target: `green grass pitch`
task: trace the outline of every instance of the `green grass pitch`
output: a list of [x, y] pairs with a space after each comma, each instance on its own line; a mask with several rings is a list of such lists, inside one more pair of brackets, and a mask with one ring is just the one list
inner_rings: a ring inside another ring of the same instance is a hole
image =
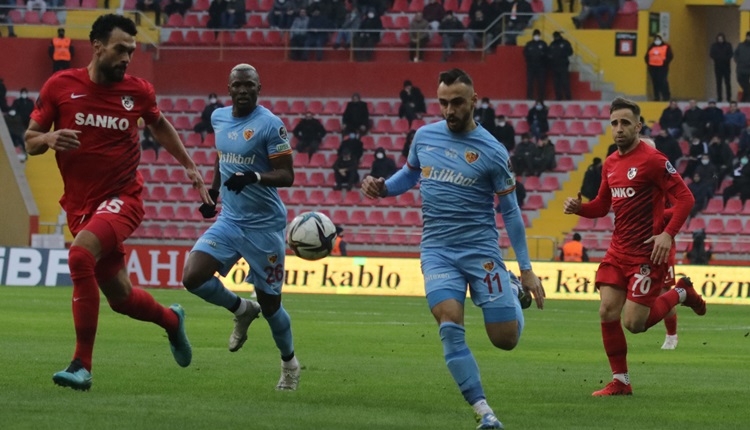
[[[150, 290], [162, 304], [182, 303], [187, 312], [186, 324], [194, 353], [192, 365], [184, 370], [173, 363], [166, 336], [160, 328], [113, 313], [103, 300], [94, 359], [94, 384], [91, 392], [79, 392], [54, 386], [50, 375], [68, 365], [74, 344], [69, 288], [0, 288], [0, 429], [352, 429], [474, 429], [473, 414], [455, 386], [444, 363], [437, 330], [423, 298], [395, 298], [352, 296], [286, 295], [284, 303], [292, 318], [297, 354], [304, 368], [298, 392], [276, 392], [274, 388], [279, 376], [279, 358], [265, 320], [257, 320], [250, 329], [250, 338], [241, 351], [231, 354], [226, 347], [233, 320], [228, 312], [210, 305], [184, 291]], [[741, 306], [709, 305], [707, 316], [699, 318], [686, 308], [679, 309], [679, 345], [676, 351], [659, 350], [665, 333], [661, 324], [640, 335], [628, 334], [630, 372], [634, 388], [633, 397], [591, 398], [591, 393], [609, 380], [609, 368], [601, 344], [596, 301], [548, 301], [545, 310], [527, 309], [525, 331], [517, 349], [509, 353], [492, 348], [484, 333], [479, 309], [467, 308], [467, 340], [477, 359], [488, 400], [507, 429], [750, 429], [750, 308]]]

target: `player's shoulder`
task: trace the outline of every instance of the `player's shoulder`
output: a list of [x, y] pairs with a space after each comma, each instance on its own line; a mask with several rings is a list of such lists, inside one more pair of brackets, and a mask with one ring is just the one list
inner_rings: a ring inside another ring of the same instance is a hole
[[121, 80], [120, 86], [124, 89], [129, 89], [138, 90], [146, 92], [153, 92], [154, 88], [152, 84], [147, 80], [133, 75], [126, 74], [122, 82]]

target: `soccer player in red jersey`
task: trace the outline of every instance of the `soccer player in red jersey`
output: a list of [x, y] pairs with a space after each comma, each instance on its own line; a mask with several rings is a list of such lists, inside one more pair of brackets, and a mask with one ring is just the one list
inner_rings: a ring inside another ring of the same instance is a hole
[[[613, 373], [613, 380], [604, 389], [593, 392], [593, 396], [632, 395], [627, 365], [627, 344], [622, 325], [633, 333], [643, 332], [663, 319], [666, 314], [679, 303], [692, 308], [697, 315], [705, 315], [706, 309], [705, 302], [686, 277], [679, 280], [675, 289], [661, 294], [673, 239], [687, 218], [694, 203], [692, 195], [676, 170], [659, 151], [641, 142], [639, 135], [642, 125], [640, 121], [640, 107], [634, 102], [617, 97], [611, 104], [610, 117], [614, 139], [618, 149], [605, 160], [602, 173], [602, 185], [595, 199], [584, 204], [580, 197], [565, 199], [563, 212], [590, 218], [603, 217], [613, 208], [615, 216], [615, 227], [609, 249], [601, 262], [596, 275], [596, 284], [600, 292], [600, 307], [599, 311], [604, 348]], [[668, 197], [674, 203], [673, 214], [668, 224], [664, 224], [665, 201]]]
[[[665, 326], [666, 332], [665, 340], [661, 348], [664, 350], [675, 350], [678, 342], [677, 329], [677, 316], [676, 307], [673, 307], [663, 320]], [[675, 274], [676, 252], [675, 246], [672, 246], [668, 259], [666, 275], [661, 293], [665, 293], [675, 286]], [[665, 226], [668, 225], [672, 215], [671, 207], [665, 210]], [[655, 143], [651, 138], [645, 137], [641, 137], [641, 141], [655, 148]]]
[[93, 23], [90, 36], [94, 56], [87, 68], [71, 69], [54, 74], [43, 86], [25, 136], [28, 155], [40, 155], [52, 148], [64, 183], [64, 193], [60, 202], [68, 217], [68, 225], [75, 238], [69, 251], [68, 262], [73, 283], [72, 309], [76, 336], [76, 346], [71, 365], [52, 376], [56, 384], [87, 391], [92, 385], [91, 371], [93, 348], [97, 327], [101, 289], [113, 310], [139, 320], [156, 323], [167, 331], [173, 356], [181, 367], [190, 365], [192, 353], [184, 328], [184, 311], [180, 305], [160, 306], [148, 292], [132, 286], [125, 266], [123, 241], [138, 227], [145, 215], [142, 200], [143, 178], [137, 169], [140, 159], [137, 121], [142, 117], [159, 143], [185, 167], [187, 175], [205, 203], [212, 203], [201, 176], [173, 127], [158, 110], [153, 86], [148, 82], [125, 73], [136, 47], [136, 27], [131, 19], [109, 13], [100, 17]]

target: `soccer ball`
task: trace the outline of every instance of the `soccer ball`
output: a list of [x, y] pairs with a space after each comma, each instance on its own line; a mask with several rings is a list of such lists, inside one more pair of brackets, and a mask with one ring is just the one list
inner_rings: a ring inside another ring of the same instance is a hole
[[287, 242], [291, 250], [299, 257], [303, 259], [312, 261], [322, 259], [330, 254], [336, 237], [336, 228], [332, 221], [324, 214], [317, 212], [306, 212], [299, 215], [292, 220], [288, 226], [287, 231]]

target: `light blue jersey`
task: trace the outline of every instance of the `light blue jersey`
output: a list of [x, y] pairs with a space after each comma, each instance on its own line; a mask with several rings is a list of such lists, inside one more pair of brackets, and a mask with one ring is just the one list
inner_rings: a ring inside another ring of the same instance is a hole
[[407, 160], [409, 168], [421, 170], [421, 183], [420, 187], [424, 225], [422, 243], [422, 248], [439, 247], [462, 244], [481, 245], [497, 248], [498, 238], [494, 207], [494, 194], [510, 194], [515, 188], [515, 177], [509, 166], [509, 155], [505, 147], [496, 140], [487, 130], [480, 126], [469, 132], [460, 134], [449, 131], [445, 120], [419, 128], [414, 137]]
[[[236, 172], [253, 171], [261, 173], [271, 171], [270, 159], [292, 153], [287, 131], [282, 121], [267, 109], [258, 105], [249, 116], [238, 118], [232, 116], [232, 107], [219, 108], [214, 111], [211, 118], [212, 125], [215, 133], [216, 147], [219, 153], [221, 181], [223, 183]], [[243, 188], [239, 194], [228, 190], [222, 185], [222, 209], [219, 218], [231, 220], [244, 229], [274, 231], [284, 230], [286, 223], [286, 209], [275, 187], [267, 187], [256, 183]]]

